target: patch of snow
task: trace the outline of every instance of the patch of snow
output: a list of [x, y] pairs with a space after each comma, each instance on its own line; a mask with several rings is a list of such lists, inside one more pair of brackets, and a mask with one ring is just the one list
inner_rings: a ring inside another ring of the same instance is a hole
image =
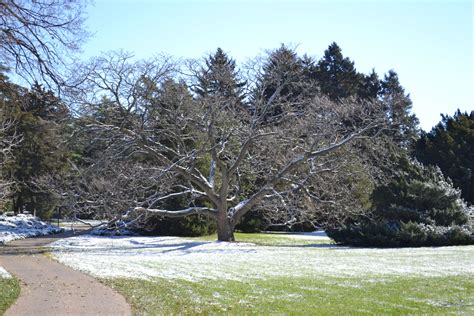
[[20, 214], [11, 217], [9, 216], [0, 216], [0, 245], [8, 242], [13, 240], [26, 238], [31, 237], [39, 236], [48, 235], [61, 232], [63, 229], [46, 223], [31, 215]]
[[246, 243], [204, 242], [178, 237], [105, 237], [84, 235], [57, 241], [51, 245], [54, 257], [64, 264], [99, 277], [109, 278], [122, 277], [149, 279], [157, 277], [195, 281], [207, 279], [223, 279], [234, 280], [265, 279], [275, 277], [360, 277], [376, 279], [393, 276], [427, 276], [472, 275], [474, 270], [474, 246], [425, 248], [374, 249], [370, 248], [328, 247], [310, 246], [292, 247], [262, 246]]
[[0, 279], [3, 278], [11, 278], [11, 276], [4, 268], [0, 266]]

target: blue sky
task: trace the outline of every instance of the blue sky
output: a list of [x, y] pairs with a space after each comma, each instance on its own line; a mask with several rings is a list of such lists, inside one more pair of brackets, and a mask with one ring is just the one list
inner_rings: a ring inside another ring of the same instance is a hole
[[373, 67], [381, 75], [392, 69], [398, 72], [401, 83], [412, 97], [414, 113], [419, 117], [423, 129], [428, 130], [440, 120], [440, 112], [452, 115], [457, 108], [466, 111], [474, 110], [474, 78], [473, 1], [446, 0], [442, 1], [383, 1], [253, 0], [190, 0], [186, 1], [136, 0], [97, 0], [88, 9], [87, 28], [95, 34], [83, 47], [83, 58], [94, 56], [109, 50], [122, 49], [135, 53], [137, 58], [147, 57], [157, 53], [166, 53], [176, 57], [199, 58], [221, 47], [240, 64], [268, 49], [273, 49], [284, 43], [295, 46], [300, 54], [306, 54], [319, 58], [330, 43], [334, 41], [338, 43], [344, 54], [353, 60], [358, 71], [368, 73]]

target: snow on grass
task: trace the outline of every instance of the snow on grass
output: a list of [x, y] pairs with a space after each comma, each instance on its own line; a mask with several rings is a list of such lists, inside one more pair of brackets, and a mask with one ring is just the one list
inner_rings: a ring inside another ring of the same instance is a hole
[[98, 277], [110, 278], [123, 277], [150, 279], [157, 277], [195, 281], [206, 279], [224, 279], [233, 280], [266, 279], [274, 277], [367, 277], [382, 280], [386, 276], [448, 276], [474, 273], [474, 246], [454, 247], [385, 249], [339, 247], [334, 245], [274, 246], [258, 246], [247, 243], [208, 242], [176, 237], [104, 237], [84, 235], [55, 242], [51, 245], [54, 257], [61, 262], [76, 269], [84, 271]]
[[11, 278], [11, 276], [4, 268], [0, 266], [0, 279], [5, 278]]
[[8, 217], [10, 216], [0, 216], [0, 245], [16, 239], [21, 239], [29, 237], [39, 236], [52, 234], [61, 232], [63, 229], [46, 223], [31, 215], [19, 214], [19, 215]]

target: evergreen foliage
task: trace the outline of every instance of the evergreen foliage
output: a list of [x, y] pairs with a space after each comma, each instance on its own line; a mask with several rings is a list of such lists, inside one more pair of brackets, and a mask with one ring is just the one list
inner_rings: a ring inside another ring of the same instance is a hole
[[199, 97], [219, 97], [239, 103], [242, 102], [245, 96], [243, 89], [246, 83], [245, 81], [240, 81], [238, 72], [236, 68], [235, 60], [231, 59], [221, 48], [217, 48], [215, 54], [208, 56], [205, 60], [205, 67], [202, 67], [197, 79], [197, 84], [194, 90]]
[[351, 218], [342, 226], [328, 231], [329, 235], [339, 243], [358, 246], [395, 247], [442, 246], [474, 243], [474, 209], [468, 207], [461, 198], [459, 190], [455, 189], [449, 179], [445, 179], [440, 170], [434, 167], [408, 162], [408, 169], [402, 170], [393, 181], [385, 185], [380, 186], [373, 192], [373, 209], [371, 215]]
[[343, 56], [341, 48], [334, 42], [333, 42], [324, 53], [324, 55], [317, 64], [315, 76], [322, 93], [326, 95], [333, 100], [340, 100], [340, 99], [358, 95], [363, 80], [363, 76], [357, 72], [353, 62], [347, 57]]
[[[263, 116], [265, 124], [278, 124], [279, 119], [284, 115], [291, 113], [298, 115], [304, 107], [302, 100], [305, 98], [313, 97], [319, 94], [319, 89], [317, 86], [313, 75], [315, 67], [312, 59], [306, 56], [300, 58], [294, 50], [282, 44], [279, 48], [269, 52], [266, 58], [263, 62], [261, 72], [251, 97], [252, 110], [257, 114]], [[264, 106], [259, 108], [255, 108], [255, 104], [263, 101]]]
[[460, 189], [462, 197], [469, 203], [474, 204], [474, 111], [469, 114], [467, 112], [463, 113], [458, 110], [452, 117], [447, 115], [442, 115], [442, 120], [428, 133], [423, 133], [416, 145], [416, 150], [415, 154], [417, 159], [426, 164], [439, 166], [443, 173], [453, 181], [454, 186]]
[[[112, 217], [138, 206], [151, 209], [175, 211], [193, 207], [211, 207], [209, 200], [192, 197], [196, 192], [163, 202], [159, 197], [169, 195], [188, 185], [190, 180], [176, 173], [168, 186], [159, 182], [169, 166], [153, 163], [153, 153], [142, 154], [131, 141], [122, 151], [117, 151], [124, 143], [137, 135], [143, 135], [138, 144], [159, 144], [159, 154], [175, 164], [186, 163], [200, 172], [200, 179], [207, 180], [212, 189], [219, 190], [223, 177], [216, 165], [218, 159], [224, 165], [236, 157], [244, 142], [230, 139], [238, 134], [247, 135], [240, 128], [255, 118], [257, 123], [251, 129], [267, 129], [271, 135], [286, 127], [281, 123], [288, 118], [304, 122], [306, 115], [328, 121], [310, 135], [322, 134], [335, 119], [327, 114], [334, 108], [343, 113], [345, 107], [356, 102], [362, 114], [373, 105], [376, 112], [382, 109], [388, 119], [388, 131], [367, 133], [377, 139], [378, 145], [372, 148], [373, 143], [356, 142], [345, 152], [336, 152], [311, 167], [315, 176], [303, 175], [307, 197], [297, 197], [296, 189], [285, 192], [295, 200], [285, 206], [290, 213], [305, 212], [305, 218], [287, 223], [286, 229], [312, 229], [315, 223], [327, 222], [332, 213], [336, 213], [334, 235], [357, 229], [354, 241], [375, 231], [381, 236], [378, 245], [405, 245], [450, 244], [455, 239], [448, 236], [455, 229], [459, 243], [468, 242], [464, 233], [471, 222], [455, 189], [435, 171], [406, 163], [394, 182], [375, 187], [391, 176], [384, 162], [377, 159], [393, 160], [389, 147], [404, 153], [409, 152], [418, 134], [418, 119], [411, 113], [412, 101], [401, 85], [396, 72], [390, 71], [381, 80], [375, 70], [366, 75], [357, 72], [353, 61], [342, 55], [342, 49], [333, 42], [320, 60], [298, 55], [294, 50], [284, 45], [268, 53], [267, 57], [257, 65], [257, 76], [248, 75], [252, 85], [242, 79], [234, 61], [220, 48], [205, 58], [199, 69], [192, 70], [195, 77], [189, 81], [175, 73], [175, 63], [171, 67], [138, 62], [129, 63], [130, 56], [118, 54], [96, 59], [85, 72], [96, 74], [98, 82], [87, 82], [85, 90], [98, 83], [100, 90], [80, 92], [94, 94], [93, 101], [86, 103], [77, 117], [71, 118], [63, 101], [36, 84], [29, 90], [12, 84], [3, 76], [0, 81], [2, 107], [17, 124], [16, 131], [24, 136], [24, 141], [15, 150], [14, 159], [3, 166], [2, 177], [14, 182], [10, 208], [16, 211], [24, 209], [46, 216], [59, 202], [48, 190], [35, 186], [36, 178], [53, 174], [70, 182], [70, 195], [78, 197], [74, 205], [87, 210], [82, 217]], [[436, 130], [424, 135], [418, 143], [417, 156], [423, 162], [439, 165], [464, 192], [471, 184], [472, 140], [472, 117], [457, 113], [454, 119], [444, 117]], [[272, 161], [262, 164], [266, 157], [259, 151], [266, 146], [273, 151], [283, 139], [293, 152], [308, 141], [312, 126], [307, 126], [308, 133], [290, 141], [287, 132], [268, 143], [261, 143], [256, 150], [250, 149], [242, 159], [253, 159], [247, 164], [241, 164], [235, 174], [235, 193], [229, 201], [241, 201], [255, 194], [275, 168]], [[213, 233], [217, 224], [205, 215], [193, 215], [183, 219], [164, 219], [158, 216], [145, 217], [146, 230], [159, 234], [195, 235]], [[268, 220], [270, 209], [282, 213], [278, 203], [258, 207], [238, 218], [236, 230], [251, 231], [282, 227]], [[341, 116], [340, 133], [363, 125], [357, 114]], [[307, 106], [315, 100], [329, 101], [334, 107], [307, 111]], [[205, 143], [206, 138], [223, 145], [229, 152], [223, 155]], [[323, 211], [321, 206], [309, 201], [309, 196], [318, 196], [320, 204], [334, 202]], [[91, 194], [97, 200], [89, 207], [82, 193]], [[339, 175], [325, 177], [323, 170], [339, 170]], [[345, 228], [337, 229], [337, 221], [346, 217]], [[217, 126], [215, 134], [209, 135], [210, 125]], [[446, 163], [435, 161], [436, 154], [445, 159]], [[105, 81], [111, 93], [102, 93]], [[384, 153], [375, 153], [385, 141]], [[287, 149], [276, 154], [286, 157]], [[368, 165], [378, 169], [373, 175]], [[325, 145], [328, 139], [322, 139], [318, 145]], [[339, 195], [339, 191], [348, 193], [351, 197]], [[456, 161], [456, 167], [449, 166], [449, 161]], [[467, 201], [473, 193], [467, 189]], [[325, 138], [339, 137], [334, 133]], [[253, 90], [249, 96], [244, 89]], [[396, 235], [388, 235], [395, 228]], [[406, 235], [414, 236], [411, 241]]]
[[145, 233], [150, 235], [167, 236], [178, 236], [193, 237], [210, 235], [216, 232], [217, 228], [215, 220], [207, 216], [192, 215], [183, 218], [167, 219], [161, 219], [156, 217], [150, 218], [147, 224], [150, 228]]
[[[255, 233], [263, 231], [267, 229], [270, 225], [266, 219], [264, 214], [262, 210], [258, 210], [245, 214], [237, 225], [236, 230], [247, 233]], [[289, 227], [285, 227], [286, 231]]]
[[61, 140], [61, 124], [68, 116], [68, 111], [64, 104], [50, 91], [46, 91], [40, 85], [35, 84], [32, 89], [19, 97], [16, 104], [10, 106], [8, 111], [10, 118], [16, 122], [15, 132], [23, 136], [21, 143], [15, 147], [12, 153], [13, 158], [5, 166], [4, 174], [8, 180], [13, 183], [11, 191], [12, 209], [15, 212], [25, 211], [34, 212], [40, 217], [49, 217], [57, 203], [47, 191], [39, 190], [35, 187], [34, 180], [42, 175], [61, 172], [67, 158], [67, 154]]
[[373, 68], [372, 71], [369, 75], [364, 75], [359, 89], [358, 96], [363, 99], [371, 100], [376, 99], [378, 98], [382, 91], [382, 85], [378, 75]]
[[278, 98], [296, 100], [302, 91], [301, 83], [303, 80], [303, 65], [302, 60], [298, 57], [296, 52], [288, 47], [282, 44], [279, 48], [270, 52], [262, 67], [263, 73], [259, 83], [260, 90], [256, 90], [263, 95], [264, 100], [269, 100], [275, 93], [278, 87], [282, 87], [278, 94]]
[[403, 148], [411, 152], [418, 137], [419, 131], [418, 127], [419, 121], [415, 114], [411, 113], [412, 107], [412, 103], [409, 94], [405, 94], [405, 90], [401, 85], [398, 78], [398, 75], [395, 71], [391, 70], [385, 76], [381, 83], [381, 88], [380, 97], [386, 109], [388, 118], [391, 124], [389, 133], [395, 142], [396, 142]]

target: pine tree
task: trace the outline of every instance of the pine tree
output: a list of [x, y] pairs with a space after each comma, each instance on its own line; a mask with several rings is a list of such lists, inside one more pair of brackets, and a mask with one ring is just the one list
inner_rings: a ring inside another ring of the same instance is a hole
[[460, 191], [454, 188], [450, 180], [445, 178], [438, 167], [424, 166], [420, 163], [402, 158], [396, 171], [397, 175], [388, 183], [377, 187], [373, 193], [373, 212], [348, 219], [345, 224], [328, 232], [339, 243], [360, 246], [397, 247], [439, 246], [474, 244], [474, 218], [473, 209], [468, 207], [461, 197]]
[[343, 56], [341, 48], [334, 42], [333, 42], [324, 53], [324, 55], [317, 64], [315, 76], [320, 87], [322, 93], [326, 95], [333, 100], [337, 100], [351, 96], [357, 96], [363, 79], [363, 76], [357, 72], [354, 66], [354, 62], [347, 57]]
[[412, 103], [409, 94], [405, 94], [405, 90], [400, 84], [397, 73], [391, 69], [381, 83], [381, 90], [380, 97], [384, 105], [387, 112], [387, 116], [391, 123], [391, 129], [390, 133], [394, 140], [404, 148], [412, 152], [412, 147], [416, 141], [418, 136], [418, 126], [419, 122], [415, 114], [411, 113], [412, 107]]
[[30, 91], [24, 94], [17, 104], [10, 109], [10, 117], [16, 121], [16, 132], [22, 135], [22, 142], [12, 151], [13, 158], [6, 166], [4, 172], [10, 182], [14, 183], [12, 191], [12, 208], [14, 212], [27, 211], [37, 211], [40, 216], [47, 217], [54, 206], [54, 202], [47, 192], [35, 190], [34, 179], [49, 173], [59, 173], [64, 166], [67, 155], [61, 141], [60, 123], [68, 117], [68, 110], [64, 105], [52, 92], [44, 90], [40, 85], [35, 84]]
[[423, 133], [416, 145], [416, 157], [422, 162], [426, 164], [439, 166], [443, 173], [453, 181], [454, 186], [461, 189], [463, 198], [470, 203], [474, 205], [474, 110], [469, 115], [467, 112], [463, 113], [458, 110], [453, 117], [446, 115], [442, 115], [442, 120], [428, 133]]
[[[316, 95], [318, 90], [312, 77], [314, 66], [314, 61], [307, 56], [300, 58], [295, 51], [282, 44], [278, 49], [271, 51], [262, 66], [262, 73], [252, 94], [251, 101], [254, 111], [264, 116], [266, 123], [277, 122], [282, 115], [292, 112], [297, 113], [305, 106], [301, 101], [305, 98]], [[283, 108], [282, 104], [286, 104], [286, 108]]]
[[372, 72], [368, 75], [364, 75], [362, 81], [361, 85], [359, 88], [358, 94], [359, 98], [367, 100], [377, 99], [380, 94], [382, 90], [382, 88], [380, 80], [377, 73], [372, 68]]
[[262, 93], [264, 100], [268, 100], [275, 93], [276, 89], [280, 87], [282, 88], [278, 95], [279, 98], [286, 99], [295, 100], [301, 92], [301, 87], [297, 84], [302, 81], [303, 69], [303, 65], [301, 60], [297, 55], [295, 51], [282, 44], [279, 48], [271, 52], [268, 57], [263, 66], [263, 75], [259, 83], [260, 93]]
[[243, 81], [240, 81], [238, 72], [236, 69], [236, 65], [234, 60], [228, 57], [226, 53], [220, 48], [218, 48], [215, 54], [208, 56], [205, 60], [205, 67], [203, 67], [198, 75], [197, 87], [194, 90], [201, 98], [210, 97], [232, 98], [237, 102], [241, 102], [245, 97], [243, 89], [247, 82]]

